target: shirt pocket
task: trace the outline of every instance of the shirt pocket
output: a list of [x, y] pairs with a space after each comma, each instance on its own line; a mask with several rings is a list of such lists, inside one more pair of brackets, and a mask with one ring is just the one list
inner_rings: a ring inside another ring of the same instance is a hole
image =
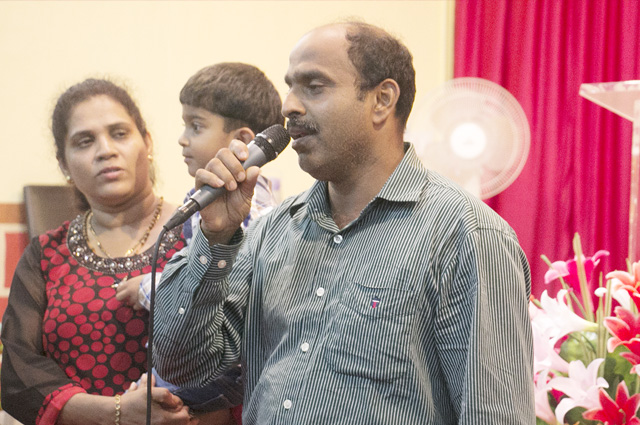
[[344, 289], [328, 331], [326, 359], [331, 369], [338, 373], [379, 381], [392, 381], [405, 375], [409, 367], [409, 359], [410, 331], [416, 309], [414, 292], [397, 279], [372, 283], [363, 283], [357, 280], [349, 282]]

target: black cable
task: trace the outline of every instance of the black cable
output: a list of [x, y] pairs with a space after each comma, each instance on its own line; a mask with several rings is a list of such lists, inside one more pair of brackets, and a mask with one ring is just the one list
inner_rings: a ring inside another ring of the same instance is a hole
[[149, 305], [148, 343], [147, 346], [147, 407], [146, 424], [151, 425], [151, 415], [152, 397], [151, 397], [153, 373], [153, 361], [152, 357], [153, 341], [153, 329], [155, 304], [156, 282], [156, 273], [159, 248], [164, 237], [167, 231], [168, 230], [163, 226], [155, 244], [152, 260], [150, 300]]

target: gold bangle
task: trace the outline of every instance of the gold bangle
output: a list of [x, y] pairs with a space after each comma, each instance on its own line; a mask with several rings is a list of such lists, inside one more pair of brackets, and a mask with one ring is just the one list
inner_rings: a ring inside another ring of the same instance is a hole
[[121, 395], [117, 394], [115, 396], [115, 425], [120, 425], [121, 407], [120, 403], [121, 397]]

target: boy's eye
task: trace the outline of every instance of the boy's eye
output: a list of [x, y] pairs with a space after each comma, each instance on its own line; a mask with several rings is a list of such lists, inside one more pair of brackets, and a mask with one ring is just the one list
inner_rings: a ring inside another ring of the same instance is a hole
[[192, 129], [196, 132], [200, 131], [202, 129], [202, 125], [200, 123], [194, 122], [191, 125]]

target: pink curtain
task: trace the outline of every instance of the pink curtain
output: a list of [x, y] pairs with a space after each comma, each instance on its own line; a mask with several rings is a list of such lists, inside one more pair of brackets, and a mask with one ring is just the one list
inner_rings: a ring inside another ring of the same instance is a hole
[[473, 76], [487, 79], [499, 84], [511, 92], [522, 105], [531, 125], [531, 147], [528, 161], [518, 179], [503, 192], [487, 201], [516, 231], [531, 264], [534, 294], [538, 295], [545, 289], [544, 276], [547, 267], [540, 257], [543, 253], [553, 261], [573, 258], [572, 239], [577, 231], [581, 236], [585, 255], [590, 256], [601, 248], [612, 252], [595, 272], [626, 268], [632, 123], [579, 96], [579, 84], [640, 79], [639, 48], [640, 2], [633, 0], [538, 0], [534, 1], [480, 0], [457, 0], [455, 18], [455, 77]]

